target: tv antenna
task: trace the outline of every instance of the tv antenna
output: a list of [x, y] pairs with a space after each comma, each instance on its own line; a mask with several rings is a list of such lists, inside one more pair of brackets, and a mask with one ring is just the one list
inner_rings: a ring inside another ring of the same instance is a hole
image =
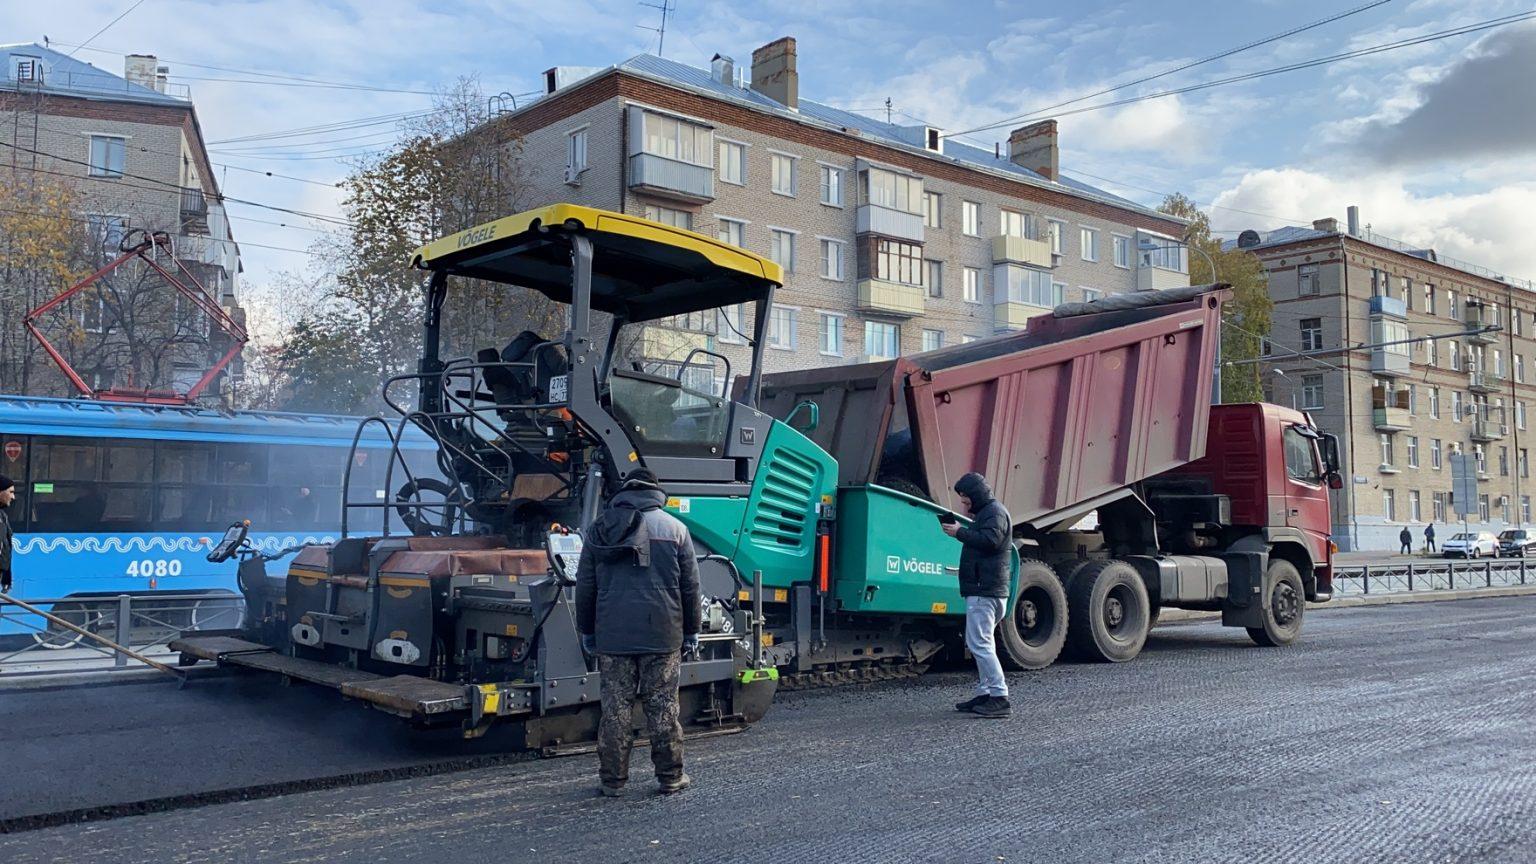
[[673, 0], [663, 0], [659, 3], [642, 2], [638, 5], [659, 10], [661, 15], [660, 27], [650, 27], [643, 25], [636, 25], [641, 28], [657, 33], [659, 38], [657, 56], [664, 56], [664, 42], [668, 16], [676, 8]]

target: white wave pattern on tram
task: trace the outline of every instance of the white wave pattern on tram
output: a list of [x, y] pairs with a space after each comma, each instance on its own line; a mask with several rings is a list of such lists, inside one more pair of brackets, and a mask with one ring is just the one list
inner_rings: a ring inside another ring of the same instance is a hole
[[[61, 548], [70, 554], [89, 553], [156, 553], [201, 552], [210, 548], [217, 541], [211, 536], [178, 536], [172, 537], [131, 535], [126, 537], [114, 536], [91, 536], [80, 538], [64, 536], [28, 536], [16, 538], [14, 550], [17, 555], [52, 553]], [[335, 537], [328, 535], [321, 536], [272, 535], [251, 539], [252, 545], [265, 552], [275, 552], [288, 547], [319, 543], [335, 543]]]

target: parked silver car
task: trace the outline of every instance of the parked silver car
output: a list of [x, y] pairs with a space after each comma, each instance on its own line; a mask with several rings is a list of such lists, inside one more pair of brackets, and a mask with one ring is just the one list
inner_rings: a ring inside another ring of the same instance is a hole
[[1498, 539], [1490, 532], [1462, 532], [1455, 535], [1443, 543], [1441, 550], [1445, 557], [1460, 557], [1474, 559], [1482, 556], [1499, 557], [1500, 547]]

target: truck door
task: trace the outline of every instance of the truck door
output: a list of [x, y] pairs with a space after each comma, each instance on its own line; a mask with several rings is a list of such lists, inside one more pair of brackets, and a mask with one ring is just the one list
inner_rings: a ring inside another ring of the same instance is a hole
[[1311, 428], [1296, 424], [1286, 424], [1283, 431], [1283, 453], [1285, 468], [1286, 525], [1299, 529], [1312, 536], [1325, 538], [1331, 533], [1331, 518], [1326, 487], [1327, 477], [1318, 448], [1319, 434]]

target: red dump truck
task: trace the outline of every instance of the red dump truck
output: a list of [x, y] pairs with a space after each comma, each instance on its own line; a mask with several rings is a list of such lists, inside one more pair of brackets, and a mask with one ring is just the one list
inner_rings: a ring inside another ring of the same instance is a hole
[[[944, 542], [927, 526], [932, 514], [959, 507], [952, 486], [968, 470], [984, 473], [1014, 518], [1020, 561], [1014, 609], [999, 629], [1002, 652], [1015, 668], [1037, 668], [1053, 662], [1063, 647], [1081, 657], [1121, 662], [1135, 657], [1162, 607], [1221, 611], [1224, 625], [1244, 627], [1260, 645], [1287, 645], [1299, 636], [1305, 601], [1331, 597], [1330, 488], [1338, 488], [1337, 443], [1300, 412], [1269, 404], [1210, 405], [1222, 304], [1231, 294], [1226, 285], [1124, 295], [1093, 303], [1068, 305], [1031, 320], [1025, 331], [877, 363], [774, 374], [763, 379], [761, 408], [790, 424], [815, 416], [798, 428], [835, 459], [838, 475], [837, 586], [812, 638], [805, 636], [810, 610], [780, 631], [802, 643], [782, 660], [809, 669], [820, 645], [825, 669], [850, 632], [877, 643], [872, 621], [886, 613], [885, 628], [913, 632], [911, 612], [927, 610], [924, 586], [954, 582], [943, 566], [905, 583], [877, 573], [880, 561], [914, 559]], [[863, 520], [865, 530], [851, 530], [847, 520]]]

